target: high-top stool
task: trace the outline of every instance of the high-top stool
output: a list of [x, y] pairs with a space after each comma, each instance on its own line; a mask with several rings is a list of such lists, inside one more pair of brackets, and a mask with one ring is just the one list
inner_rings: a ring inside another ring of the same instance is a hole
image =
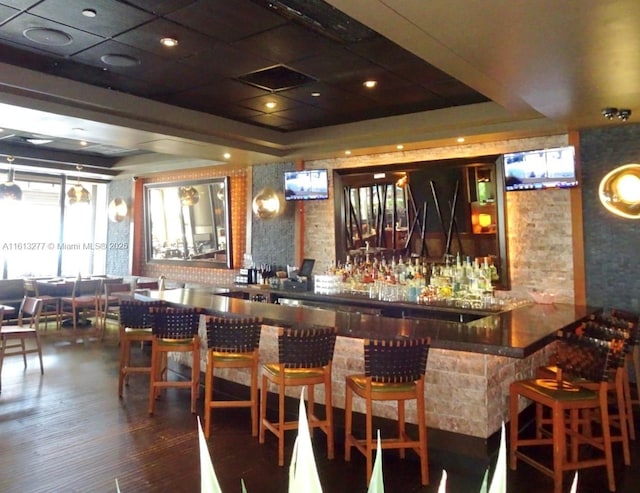
[[[608, 341], [617, 340], [623, 343], [622, 350], [625, 357], [617, 358], [618, 366], [609, 368], [612, 374], [608, 381], [609, 405], [609, 422], [611, 426], [611, 435], [610, 439], [612, 443], [620, 442], [622, 446], [624, 462], [626, 466], [631, 464], [629, 441], [631, 437], [630, 432], [630, 417], [627, 413], [630, 407], [625, 390], [625, 379], [627, 383], [626, 388], [628, 389], [627, 369], [625, 367], [626, 355], [631, 351], [631, 340], [636, 334], [631, 330], [632, 326], [628, 322], [608, 317], [598, 316], [584, 322], [575, 329], [576, 334], [600, 340]], [[536, 372], [536, 378], [555, 378], [558, 367], [552, 365], [538, 368]], [[583, 377], [572, 381], [574, 385], [597, 391], [601, 383], [588, 380]], [[537, 433], [540, 438], [541, 424], [545, 423], [541, 418], [541, 404], [537, 403], [536, 408], [536, 418], [538, 422]]]
[[[285, 392], [287, 387], [296, 386], [308, 386], [308, 427], [319, 428], [327, 435], [328, 458], [333, 460], [334, 452], [332, 394], [332, 380], [331, 369], [337, 331], [334, 327], [318, 327], [307, 329], [280, 328], [278, 337], [279, 357], [278, 362], [263, 364], [260, 410], [260, 429], [259, 442], [264, 443], [266, 430], [270, 431], [278, 437], [278, 465], [284, 465], [284, 439], [286, 430], [298, 429], [298, 421], [285, 421]], [[279, 402], [277, 422], [271, 422], [266, 418], [267, 406], [267, 393], [269, 381], [277, 386]], [[319, 419], [315, 414], [314, 406], [315, 400], [314, 387], [324, 383], [325, 403], [325, 420]]]
[[149, 374], [152, 366], [131, 366], [131, 350], [133, 343], [152, 342], [152, 336], [150, 308], [159, 308], [166, 305], [161, 301], [146, 302], [133, 300], [121, 300], [119, 307], [119, 342], [120, 343], [118, 393], [119, 397], [123, 397], [123, 388], [126, 383], [128, 386], [129, 375], [133, 373], [138, 374], [138, 373]]
[[[625, 391], [625, 396], [627, 404], [627, 414], [629, 421], [629, 433], [631, 440], [635, 440], [636, 436], [635, 431], [635, 425], [633, 417], [633, 405], [640, 405], [640, 331], [639, 324], [640, 314], [623, 309], [612, 308], [610, 311], [611, 316], [625, 321], [631, 324], [632, 337], [630, 350], [625, 360], [625, 377], [624, 381]], [[633, 371], [636, 389], [636, 399], [632, 398], [630, 387], [629, 374]]]
[[[411, 448], [419, 455], [422, 485], [427, 485], [429, 481], [428, 474], [428, 455], [424, 389], [426, 368], [430, 338], [419, 339], [383, 340], [364, 340], [365, 375], [347, 375], [345, 393], [345, 460], [349, 461], [351, 457], [351, 448], [356, 447], [366, 458], [367, 484], [370, 480], [373, 466], [373, 453], [377, 446], [377, 441], [373, 431], [373, 401], [397, 401], [398, 417], [398, 436], [390, 438], [381, 437], [381, 449], [399, 449], [401, 458], [405, 457], [405, 449]], [[352, 431], [352, 415], [353, 393], [366, 400], [366, 427], [364, 439], [356, 437]], [[416, 400], [418, 439], [413, 438], [408, 435], [405, 428], [405, 404], [406, 400]]]
[[[212, 317], [207, 319], [207, 365], [205, 375], [205, 402], [204, 406], [205, 418], [205, 437], [210, 437], [211, 419], [212, 408], [250, 407], [251, 411], [252, 436], [258, 436], [258, 380], [259, 346], [262, 321], [257, 318], [224, 318]], [[250, 396], [248, 400], [213, 400], [213, 388], [214, 372], [216, 368], [250, 368]]]
[[[510, 469], [515, 470], [519, 459], [554, 479], [554, 493], [562, 493], [563, 473], [584, 468], [602, 466], [606, 468], [609, 491], [615, 491], [615, 486], [608, 404], [608, 395], [609, 382], [615, 373], [611, 371], [619, 365], [619, 359], [623, 357], [623, 341], [608, 341], [567, 333], [559, 343], [557, 357], [558, 371], [554, 379], [536, 378], [511, 382], [510, 387]], [[551, 427], [531, 438], [520, 438], [519, 401], [522, 396], [551, 410]], [[551, 446], [553, 458], [551, 467], [539, 460], [539, 456], [528, 454], [536, 446]], [[596, 389], [588, 389], [571, 383], [577, 378], [583, 378], [599, 383]], [[601, 425], [602, 436], [592, 434], [592, 428], [587, 421], [596, 416]], [[584, 455], [578, 453], [580, 445], [588, 445], [601, 452]], [[564, 373], [572, 378], [565, 380]]]
[[[198, 333], [201, 309], [195, 308], [184, 308], [186, 309], [161, 307], [162, 308], [150, 308], [152, 324], [152, 352], [150, 376], [149, 407], [149, 414], [153, 415], [155, 402], [160, 390], [168, 387], [187, 388], [191, 389], [191, 412], [196, 413], [196, 402], [199, 394], [200, 340]], [[171, 352], [192, 352], [191, 377], [188, 381], [173, 381], [168, 379], [168, 373], [166, 364], [167, 356]]]

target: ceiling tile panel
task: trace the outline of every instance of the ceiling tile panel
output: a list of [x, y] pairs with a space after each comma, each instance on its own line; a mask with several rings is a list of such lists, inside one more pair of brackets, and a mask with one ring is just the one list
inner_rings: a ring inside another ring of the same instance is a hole
[[[71, 57], [74, 61], [91, 65], [119, 73], [124, 75], [138, 78], [142, 80], [146, 80], [146, 73], [153, 69], [161, 71], [163, 67], [169, 66], [170, 62], [150, 52], [142, 50], [113, 41], [106, 41]], [[133, 61], [139, 62], [128, 66], [122, 62], [116, 62], [119, 64], [109, 64], [104, 61], [109, 59], [106, 57], [118, 57], [129, 58]]]
[[40, 2], [42, 0], [1, 0], [0, 4], [15, 8], [21, 10], [25, 10], [34, 5]]
[[241, 101], [266, 95], [268, 92], [246, 84], [229, 79], [223, 79], [188, 90], [177, 93], [167, 97], [167, 101], [173, 102], [176, 104], [185, 104], [192, 99], [197, 107], [198, 101], [207, 100], [219, 105], [222, 104], [236, 103]]
[[128, 0], [128, 3], [135, 6], [157, 15], [164, 15], [186, 6], [192, 3], [195, 3], [195, 0]]
[[[44, 0], [43, 2], [30, 9], [30, 13], [82, 30], [105, 37], [112, 37], [151, 20], [153, 15], [121, 2], [116, 2], [112, 0], [92, 0], [88, 2], [84, 0]], [[97, 14], [93, 17], [84, 16], [82, 11], [89, 8]]]
[[4, 23], [5, 21], [19, 13], [19, 10], [7, 6], [1, 5], [0, 6], [0, 24]]
[[[185, 59], [193, 56], [197, 53], [214, 46], [216, 42], [209, 37], [164, 19], [157, 19], [115, 37], [115, 41], [140, 49], [151, 52], [161, 57], [176, 60]], [[173, 47], [167, 47], [159, 41], [166, 37], [173, 38], [178, 41], [178, 45]]]
[[305, 58], [311, 55], [322, 53], [324, 49], [331, 45], [328, 41], [296, 24], [290, 23], [246, 38], [233, 45], [238, 48], [281, 63], [288, 64], [296, 59]]
[[200, 0], [169, 14], [166, 18], [213, 37], [228, 42], [233, 42], [263, 31], [273, 28], [286, 22], [283, 18], [262, 7], [255, 4], [249, 0]]
[[274, 65], [272, 61], [250, 53], [244, 52], [237, 48], [221, 42], [212, 45], [211, 44], [186, 59], [182, 60], [183, 63], [194, 66], [204, 70], [210, 70], [225, 76], [232, 77], [236, 77], [257, 71]]
[[65, 56], [71, 55], [103, 41], [103, 38], [86, 32], [26, 13], [22, 13], [0, 27], [0, 38], [8, 40], [18, 44], [27, 46], [40, 52]]
[[[244, 100], [239, 103], [242, 106], [267, 113], [275, 113], [275, 112], [287, 110], [302, 106], [302, 103], [274, 94], [267, 94], [254, 98]], [[277, 105], [272, 109], [267, 108], [266, 103], [274, 103]]]

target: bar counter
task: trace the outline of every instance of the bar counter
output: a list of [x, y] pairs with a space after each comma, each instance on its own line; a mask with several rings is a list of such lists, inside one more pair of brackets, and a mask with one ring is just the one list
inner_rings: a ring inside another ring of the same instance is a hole
[[[264, 322], [260, 345], [261, 361], [277, 361], [277, 327], [336, 326], [338, 331], [333, 368], [333, 397], [335, 407], [344, 408], [344, 380], [346, 375], [364, 371], [362, 342], [364, 338], [431, 337], [431, 347], [427, 365], [425, 394], [428, 426], [486, 439], [499, 429], [503, 420], [508, 421], [508, 389], [511, 381], [531, 376], [537, 367], [545, 363], [553, 351], [556, 331], [573, 325], [600, 309], [566, 304], [541, 305], [527, 304], [508, 311], [490, 314], [468, 310], [463, 313], [462, 322], [432, 318], [398, 318], [330, 308], [337, 305], [338, 299], [329, 299], [323, 295], [314, 295], [316, 301], [324, 299], [332, 303], [325, 308], [318, 308], [254, 302], [234, 297], [238, 291], [233, 288], [203, 288], [199, 289], [175, 289], [149, 292], [149, 298], [164, 300], [175, 306], [199, 307], [208, 315], [230, 314], [262, 318]], [[249, 380], [240, 372], [230, 371], [222, 377], [247, 385]], [[374, 414], [386, 417], [395, 417], [395, 410], [381, 405], [374, 408]], [[415, 407], [407, 406], [407, 421], [415, 423]], [[342, 305], [349, 306], [347, 297], [339, 297]], [[206, 342], [203, 323], [200, 332]], [[291, 397], [295, 397], [298, 390], [292, 389]], [[319, 402], [323, 402], [324, 396], [319, 392]], [[295, 294], [286, 292], [287, 298]], [[433, 307], [422, 307], [433, 311]]]

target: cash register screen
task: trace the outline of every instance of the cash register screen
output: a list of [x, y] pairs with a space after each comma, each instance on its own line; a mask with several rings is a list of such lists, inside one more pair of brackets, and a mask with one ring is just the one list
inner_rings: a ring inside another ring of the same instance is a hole
[[302, 277], [310, 277], [315, 263], [315, 259], [304, 259], [300, 268], [298, 272], [298, 275]]

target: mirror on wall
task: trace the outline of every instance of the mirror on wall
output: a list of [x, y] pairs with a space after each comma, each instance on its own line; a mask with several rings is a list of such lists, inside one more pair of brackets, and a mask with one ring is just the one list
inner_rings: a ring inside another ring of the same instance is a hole
[[228, 177], [175, 183], [145, 184], [145, 207], [147, 260], [151, 262], [182, 263], [220, 268], [232, 268], [231, 229]]
[[495, 288], [508, 289], [510, 284], [508, 268], [504, 200], [504, 181], [500, 155], [475, 158], [399, 164], [366, 168], [336, 170], [334, 174], [336, 241], [336, 259], [342, 263], [348, 258], [372, 256], [383, 258], [387, 261], [419, 257], [430, 263], [437, 263], [455, 259], [458, 255], [492, 263], [495, 267], [498, 275], [494, 282]]

